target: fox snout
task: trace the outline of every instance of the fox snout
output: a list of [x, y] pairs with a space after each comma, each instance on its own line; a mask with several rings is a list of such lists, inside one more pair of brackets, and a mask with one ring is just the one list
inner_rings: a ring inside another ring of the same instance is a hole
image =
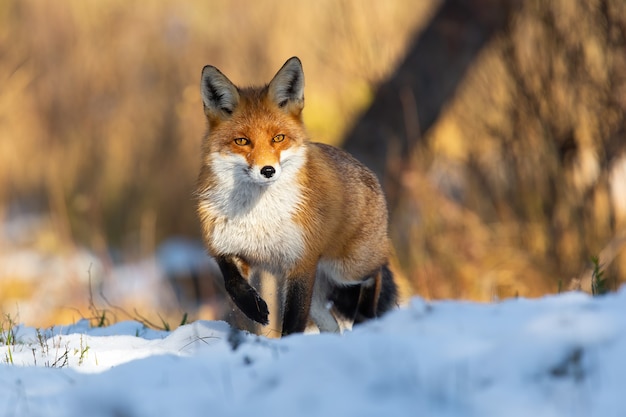
[[260, 171], [262, 176], [263, 176], [269, 179], [273, 177], [276, 172], [275, 168], [271, 166], [267, 165], [267, 166], [262, 167]]
[[250, 167], [248, 173], [253, 181], [254, 182], [260, 185], [268, 185], [272, 183], [277, 180], [281, 173], [281, 168], [279, 164], [273, 165], [264, 165], [260, 167], [256, 166]]

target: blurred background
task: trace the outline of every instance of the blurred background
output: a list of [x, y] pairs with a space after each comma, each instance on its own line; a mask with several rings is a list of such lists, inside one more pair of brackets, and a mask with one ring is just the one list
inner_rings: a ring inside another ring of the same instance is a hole
[[59, 3], [36, 0], [1, 0], [0, 5], [0, 312], [32, 326], [70, 323], [82, 318], [110, 321], [140, 317], [158, 325], [188, 319], [226, 317], [231, 311], [214, 266], [202, 250], [193, 194], [199, 163], [200, 144], [206, 129], [199, 92], [200, 71], [207, 63], [218, 67], [237, 85], [267, 83], [288, 57], [298, 55], [303, 62], [306, 79], [304, 119], [312, 139], [345, 147], [378, 173], [389, 199], [396, 268], [404, 295], [489, 301], [518, 296], [531, 297], [573, 289], [590, 290], [590, 256], [599, 256], [609, 288], [616, 289], [626, 278], [626, 2], [619, 0], [422, 0], [218, 1], [67, 0]]

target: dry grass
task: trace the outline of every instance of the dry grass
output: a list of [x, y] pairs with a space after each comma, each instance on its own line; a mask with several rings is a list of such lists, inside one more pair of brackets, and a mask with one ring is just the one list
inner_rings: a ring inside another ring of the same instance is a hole
[[591, 292], [590, 257], [599, 254], [612, 290], [626, 280], [626, 206], [624, 202], [626, 173], [626, 3], [618, 0], [567, 0], [557, 1], [527, 0], [507, 29], [483, 50], [434, 127], [416, 149], [410, 172], [405, 172], [403, 200], [396, 212], [394, 228], [403, 262], [419, 292], [436, 297], [459, 297], [486, 300], [512, 295], [535, 296], [568, 288], [571, 278], [581, 277], [583, 288]]
[[198, 148], [205, 128], [198, 91], [199, 70], [208, 62], [219, 67], [239, 84], [265, 82], [289, 56], [299, 55], [304, 62], [307, 79], [307, 120], [312, 136], [327, 142], [337, 142], [356, 113], [370, 101], [372, 84], [389, 73], [424, 12], [411, 7], [409, 1], [371, 2], [366, 6], [356, 1], [321, 1], [313, 5], [303, 2], [188, 2], [160, 1], [145, 3], [121, 1], [91, 2], [72, 0], [57, 4], [27, 0], [8, 0], [0, 6], [0, 43], [3, 53], [0, 68], [0, 138], [0, 202], [45, 205], [57, 216], [59, 231], [68, 240], [81, 242], [103, 251], [105, 244], [129, 242], [141, 252], [152, 251], [155, 241], [172, 234], [193, 234], [196, 227], [191, 194], [198, 168]]

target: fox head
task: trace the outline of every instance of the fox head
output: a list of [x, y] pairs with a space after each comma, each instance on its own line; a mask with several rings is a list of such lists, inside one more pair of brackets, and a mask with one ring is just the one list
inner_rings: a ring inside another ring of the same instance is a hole
[[304, 157], [304, 148], [302, 144], [307, 141], [301, 115], [304, 104], [304, 76], [300, 60], [296, 57], [291, 57], [283, 66], [269, 83], [263, 87], [239, 88], [215, 67], [208, 65], [203, 68], [201, 80], [201, 94], [205, 113], [209, 126], [204, 149], [204, 163], [212, 165], [214, 175], [230, 177], [235, 180], [251, 182], [260, 185], [270, 185], [279, 179], [285, 169], [301, 165]]

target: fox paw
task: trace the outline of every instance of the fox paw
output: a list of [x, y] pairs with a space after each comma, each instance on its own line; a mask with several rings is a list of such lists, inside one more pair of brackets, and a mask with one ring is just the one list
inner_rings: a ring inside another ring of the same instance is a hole
[[269, 310], [267, 305], [265, 301], [255, 292], [254, 297], [255, 310], [252, 315], [248, 315], [251, 319], [263, 325], [269, 324]]
[[242, 312], [249, 318], [263, 325], [267, 325], [269, 322], [268, 315], [269, 317], [269, 310], [266, 303], [253, 288], [251, 288], [247, 291], [239, 295], [234, 301]]

